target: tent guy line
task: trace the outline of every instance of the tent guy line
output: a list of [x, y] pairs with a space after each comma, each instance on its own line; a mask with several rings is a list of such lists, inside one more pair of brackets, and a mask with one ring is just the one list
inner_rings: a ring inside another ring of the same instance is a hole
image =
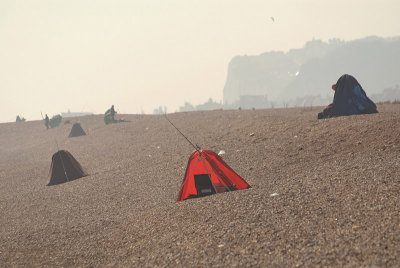
[[[64, 163], [62, 157], [60, 153], [59, 156], [60, 154], [60, 159], [62, 164], [63, 170], [66, 177], [66, 180], [69, 181], [69, 178], [68, 178]], [[59, 147], [56, 139], [54, 138], [55, 143], [57, 148], [57, 152], [61, 151], [59, 149]]]

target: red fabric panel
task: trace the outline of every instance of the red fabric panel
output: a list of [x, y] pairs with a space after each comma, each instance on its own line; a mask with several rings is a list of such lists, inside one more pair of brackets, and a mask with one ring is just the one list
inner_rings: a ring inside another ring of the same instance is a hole
[[214, 152], [209, 150], [205, 150], [206, 156], [207, 154], [207, 159], [214, 168], [214, 170], [215, 170], [219, 171], [223, 178], [226, 178], [230, 183], [235, 184], [237, 189], [245, 189], [250, 187], [250, 185], [231, 168], [225, 163], [223, 159]]
[[210, 150], [201, 150], [199, 151], [194, 151], [189, 158], [186, 170], [177, 201], [181, 201], [187, 198], [191, 195], [197, 196], [197, 191], [194, 180], [194, 175], [203, 174], [209, 174], [217, 192], [221, 192], [221, 187], [231, 187], [235, 185], [236, 189], [241, 189], [250, 188], [250, 185], [227, 165], [216, 153]]

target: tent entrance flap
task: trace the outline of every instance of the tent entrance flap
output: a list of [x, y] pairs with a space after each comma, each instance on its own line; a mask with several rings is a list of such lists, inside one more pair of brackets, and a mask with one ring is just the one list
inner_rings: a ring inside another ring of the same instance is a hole
[[201, 174], [197, 175], [194, 175], [195, 185], [199, 197], [200, 197], [209, 195], [217, 193], [212, 183], [209, 175], [207, 174]]

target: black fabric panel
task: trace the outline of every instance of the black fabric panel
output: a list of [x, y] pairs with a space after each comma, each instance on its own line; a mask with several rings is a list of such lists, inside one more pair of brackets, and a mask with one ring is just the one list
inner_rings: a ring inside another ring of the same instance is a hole
[[63, 183], [77, 179], [82, 177], [87, 176], [80, 164], [78, 162], [68, 151], [61, 150], [52, 155], [52, 159], [50, 179], [48, 186]]
[[352, 115], [355, 114], [376, 113], [377, 111], [376, 106], [374, 102], [368, 98], [365, 92], [362, 87], [354, 77], [350, 75], [345, 74], [339, 78], [336, 84], [336, 89], [333, 102], [330, 116]]

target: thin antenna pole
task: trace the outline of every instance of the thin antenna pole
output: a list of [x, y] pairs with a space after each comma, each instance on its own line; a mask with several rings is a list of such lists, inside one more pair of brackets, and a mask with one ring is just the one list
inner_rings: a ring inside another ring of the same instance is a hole
[[56, 140], [55, 138], [56, 147], [57, 145], [57, 150], [60, 156], [60, 158], [64, 172], [64, 173], [66, 177], [67, 181], [69, 181], [69, 179], [67, 175], [66, 171], [62, 158], [58, 145], [57, 141]]
[[199, 152], [200, 156], [201, 154], [202, 153], [198, 150], [201, 149], [196, 145], [195, 145], [180, 131], [168, 118], [166, 112], [165, 115], [164, 113], [165, 117], [170, 124], [186, 139], [195, 149], [195, 150]]

